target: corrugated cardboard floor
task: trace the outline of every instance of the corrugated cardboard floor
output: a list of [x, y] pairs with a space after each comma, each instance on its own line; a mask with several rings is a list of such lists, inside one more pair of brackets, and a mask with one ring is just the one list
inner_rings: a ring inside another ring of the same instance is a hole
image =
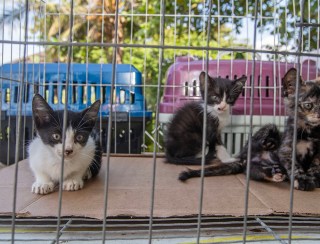
[[[146, 157], [110, 157], [110, 169], [107, 216], [130, 216], [145, 217], [150, 215], [153, 166], [153, 159]], [[198, 214], [199, 208], [200, 178], [190, 180], [186, 183], [182, 183], [177, 180], [178, 173], [186, 167], [171, 165], [163, 163], [163, 158], [158, 158], [156, 165], [154, 217], [189, 216]], [[203, 215], [243, 216], [244, 212], [245, 192], [245, 178], [243, 174], [234, 176], [210, 177], [205, 179]], [[85, 183], [84, 189], [73, 192], [63, 192], [62, 205], [62, 216], [90, 217], [99, 219], [103, 219], [105, 170], [106, 160], [104, 160], [104, 165], [98, 177]], [[43, 196], [30, 193], [31, 186], [34, 178], [29, 168], [27, 160], [19, 162], [18, 173], [17, 196], [16, 213], [21, 216], [38, 217], [58, 216], [58, 192]], [[289, 186], [287, 182], [278, 184], [274, 183], [264, 183], [251, 181], [249, 197], [249, 215], [287, 214], [289, 210]], [[312, 192], [294, 191], [294, 215], [320, 215], [320, 188]], [[14, 174], [14, 165], [0, 170], [0, 214], [5, 215], [12, 213]]]

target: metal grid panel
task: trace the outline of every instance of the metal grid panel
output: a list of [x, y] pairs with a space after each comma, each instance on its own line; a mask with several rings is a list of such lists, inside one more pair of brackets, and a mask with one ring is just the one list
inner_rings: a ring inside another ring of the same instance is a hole
[[[114, 98], [114, 89], [117, 85], [115, 68], [117, 63], [125, 62], [139, 66], [143, 79], [144, 96], [150, 101], [148, 109], [154, 111], [155, 117], [150, 126], [143, 122], [143, 152], [151, 152], [154, 159], [152, 190], [150, 197], [150, 218], [141, 220], [107, 220], [107, 213], [109, 161], [111, 146], [111, 122], [106, 129], [108, 137], [106, 146], [107, 168], [105, 183], [105, 219], [102, 223], [85, 219], [61, 219], [61, 187], [58, 219], [37, 220], [17, 219], [14, 215], [9, 219], [1, 218], [3, 228], [11, 228], [11, 235], [3, 237], [8, 241], [25, 240], [20, 235], [21, 228], [31, 229], [38, 233], [38, 228], [46, 227], [45, 233], [50, 235], [38, 241], [53, 240], [76, 240], [76, 235], [68, 229], [77, 228], [84, 228], [94, 235], [85, 240], [106, 240], [108, 231], [116, 236], [120, 233], [128, 234], [130, 239], [146, 237], [150, 242], [159, 235], [171, 236], [170, 232], [187, 232], [197, 236], [197, 242], [205, 235], [204, 231], [221, 231], [227, 225], [227, 231], [241, 233], [244, 239], [239, 242], [246, 242], [248, 232], [251, 228], [268, 230], [277, 240], [276, 229], [287, 234], [290, 243], [293, 230], [300, 229], [308, 233], [317, 232], [318, 219], [294, 218], [290, 213], [289, 220], [289, 231], [286, 232], [287, 218], [273, 217], [253, 218], [247, 215], [248, 203], [249, 175], [247, 179], [245, 219], [220, 218], [221, 223], [217, 224], [214, 218], [202, 217], [203, 179], [199, 192], [199, 214], [197, 218], [190, 219], [159, 220], [153, 218], [153, 213], [156, 167], [156, 159], [162, 148], [161, 135], [166, 122], [161, 120], [159, 106], [165, 88], [171, 86], [166, 83], [166, 74], [169, 65], [176, 62], [178, 56], [187, 56], [187, 74], [191, 75], [191, 56], [196, 56], [201, 61], [203, 70], [209, 71], [209, 59], [217, 59], [216, 75], [220, 74], [220, 61], [226, 58], [230, 60], [230, 73], [232, 77], [235, 73], [234, 61], [240, 55], [245, 62], [244, 74], [252, 77], [261, 76], [264, 65], [261, 60], [272, 60], [274, 69], [284, 63], [296, 62], [298, 69], [302, 63], [306, 62], [309, 76], [311, 67], [319, 64], [319, 22], [320, 16], [319, 1], [315, 0], [306, 2], [286, 1], [265, 3], [261, 1], [232, 1], [228, 3], [217, 1], [192, 1], [186, 2], [150, 1], [94, 1], [89, 3], [80, 0], [62, 1], [22, 1], [2, 1], [2, 18], [7, 20], [1, 22], [3, 28], [1, 42], [2, 64], [18, 62], [20, 71], [18, 77], [11, 71], [8, 77], [1, 73], [0, 87], [4, 87], [4, 79], [9, 81], [9, 95], [1, 91], [0, 105], [11, 95], [13, 84], [18, 83], [17, 112], [16, 120], [10, 117], [6, 126], [16, 128], [15, 138], [14, 151], [15, 164], [21, 155], [25, 156], [25, 129], [28, 118], [22, 114], [27, 108], [24, 102], [29, 82], [35, 87], [36, 79], [29, 81], [27, 77], [28, 69], [27, 63], [45, 62], [55, 62], [67, 64], [65, 84], [72, 86], [70, 79], [73, 64], [80, 61], [88, 65], [93, 62], [101, 64], [99, 87], [107, 86], [102, 83], [102, 64], [107, 62], [113, 65], [110, 87], [110, 97]], [[237, 151], [231, 141], [244, 142], [248, 137], [250, 145], [254, 124], [263, 125], [263, 116], [262, 111], [255, 118], [251, 112], [253, 108], [253, 99], [255, 92], [262, 93], [265, 86], [251, 82], [246, 89], [244, 100], [250, 111], [245, 119], [243, 131], [236, 131], [235, 122], [226, 132], [225, 141], [232, 153]], [[274, 83], [274, 105], [280, 95], [280, 84]], [[273, 117], [275, 122], [282, 126], [284, 115]], [[279, 82], [280, 72], [272, 72], [273, 79]], [[249, 72], [248, 68], [249, 64], [259, 70], [256, 75], [256, 69]], [[293, 201], [293, 185], [291, 185], [291, 214]], [[266, 32], [272, 40], [265, 44]], [[16, 196], [16, 183], [13, 210], [15, 214]], [[15, 172], [15, 183], [17, 180], [18, 168], [16, 163]], [[242, 33], [244, 40], [237, 42], [237, 38]], [[182, 85], [173, 85], [173, 89], [180, 89]], [[46, 82], [45, 78], [39, 86], [45, 87]], [[16, 18], [6, 18], [13, 13]], [[69, 90], [65, 89], [65, 95], [67, 99]], [[259, 95], [259, 105], [264, 102]], [[88, 87], [88, 72], [85, 84]], [[66, 110], [68, 103], [66, 99], [64, 109]], [[9, 102], [7, 109], [13, 110]], [[131, 129], [131, 118], [127, 127]], [[130, 138], [128, 142], [130, 148], [132, 143]], [[110, 121], [113, 115], [111, 106]], [[80, 59], [78, 53], [84, 53]], [[119, 233], [111, 229], [120, 229]], [[110, 98], [110, 105], [115, 101]], [[1, 109], [1, 119], [4, 113]], [[63, 239], [66, 234], [71, 235]], [[100, 126], [103, 122], [101, 117]]]

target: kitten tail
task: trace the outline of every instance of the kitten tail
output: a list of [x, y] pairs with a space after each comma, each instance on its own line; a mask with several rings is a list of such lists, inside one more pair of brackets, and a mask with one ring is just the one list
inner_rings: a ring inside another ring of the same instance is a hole
[[[215, 160], [215, 162], [220, 161], [218, 164], [211, 166], [206, 167], [204, 170], [204, 176], [219, 176], [235, 174], [242, 173], [244, 170], [244, 166], [240, 161], [229, 163], [223, 163], [219, 160]], [[183, 182], [191, 178], [197, 177], [201, 177], [201, 169], [197, 170], [193, 170], [188, 168], [186, 171], [182, 171], [179, 175], [179, 180]]]

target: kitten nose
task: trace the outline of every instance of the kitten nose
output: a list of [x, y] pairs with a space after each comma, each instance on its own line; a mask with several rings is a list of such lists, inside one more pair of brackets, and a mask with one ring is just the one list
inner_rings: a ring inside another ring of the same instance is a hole
[[73, 150], [71, 149], [65, 149], [65, 155], [67, 155], [67, 156], [73, 153]]
[[224, 104], [220, 104], [218, 108], [218, 110], [224, 110], [226, 107], [226, 103], [222, 103]]

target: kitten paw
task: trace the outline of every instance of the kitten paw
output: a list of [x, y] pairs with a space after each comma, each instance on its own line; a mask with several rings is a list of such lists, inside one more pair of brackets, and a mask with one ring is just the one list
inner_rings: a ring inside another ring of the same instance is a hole
[[83, 181], [84, 180], [79, 180], [71, 179], [69, 180], [65, 180], [63, 183], [63, 190], [70, 191], [76, 191], [82, 189], [84, 184]]
[[231, 163], [239, 161], [239, 158], [235, 158], [229, 157], [231, 158], [222, 160], [222, 163]]
[[53, 182], [43, 183], [34, 182], [32, 186], [32, 188], [31, 192], [37, 194], [41, 194], [43, 195], [53, 192], [54, 188], [54, 184]]
[[272, 181], [275, 182], [281, 182], [285, 180], [286, 176], [284, 174], [280, 173], [277, 173], [272, 176]]
[[306, 179], [296, 179], [294, 182], [294, 188], [298, 190], [307, 191], [311, 191], [315, 189], [316, 185], [313, 179], [308, 179], [308, 178]]
[[265, 141], [263, 144], [263, 146], [264, 150], [269, 151], [274, 150], [272, 149], [276, 148], [276, 144], [272, 141]]

